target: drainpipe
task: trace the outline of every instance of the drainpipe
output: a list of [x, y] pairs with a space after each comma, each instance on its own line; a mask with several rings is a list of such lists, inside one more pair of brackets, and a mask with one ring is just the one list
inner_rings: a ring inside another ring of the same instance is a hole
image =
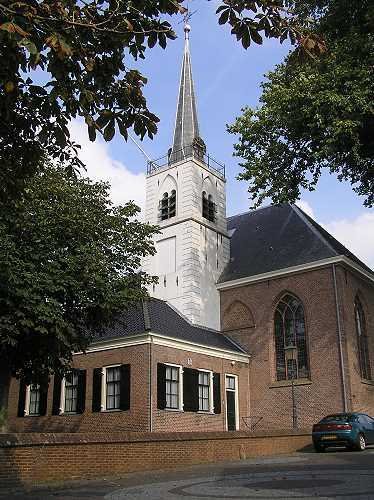
[[335, 300], [336, 312], [338, 331], [338, 340], [340, 363], [341, 374], [342, 382], [343, 400], [344, 412], [348, 411], [346, 385], [345, 378], [344, 359], [343, 354], [342, 335], [342, 331], [340, 314], [340, 310], [338, 292], [337, 284], [336, 271], [335, 264], [332, 265], [334, 286]]
[[153, 337], [154, 336], [150, 335], [149, 352], [149, 428], [150, 432], [153, 432], [153, 414], [152, 395], [152, 372], [153, 368], [152, 363], [152, 351]]

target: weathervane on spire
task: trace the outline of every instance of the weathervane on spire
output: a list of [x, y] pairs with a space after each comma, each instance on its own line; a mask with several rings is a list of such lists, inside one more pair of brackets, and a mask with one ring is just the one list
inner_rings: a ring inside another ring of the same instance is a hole
[[185, 39], [189, 39], [189, 32], [191, 31], [191, 27], [189, 23], [190, 18], [197, 12], [197, 8], [195, 11], [191, 12], [189, 10], [189, 1], [187, 2], [186, 11], [183, 17], [184, 26], [185, 38]]

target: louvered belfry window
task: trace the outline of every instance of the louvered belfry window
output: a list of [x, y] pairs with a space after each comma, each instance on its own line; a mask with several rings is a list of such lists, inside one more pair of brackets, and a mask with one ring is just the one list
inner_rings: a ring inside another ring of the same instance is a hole
[[[300, 378], [308, 378], [310, 374], [307, 347], [304, 309], [300, 300], [290, 294], [286, 294], [279, 302], [276, 309], [274, 319], [275, 352], [276, 356], [276, 378], [278, 381], [283, 380], [290, 380]], [[295, 348], [295, 355], [293, 359], [288, 359], [285, 352], [291, 348]]]
[[162, 198], [159, 203], [160, 219], [161, 220], [166, 220], [175, 216], [176, 216], [176, 190], [172, 190], [169, 196], [169, 193], [165, 192], [162, 197]]
[[368, 380], [371, 380], [371, 371], [370, 360], [366, 327], [366, 323], [364, 311], [361, 303], [358, 296], [355, 301], [355, 319], [358, 342], [359, 359], [361, 378]]
[[202, 216], [208, 220], [212, 222], [215, 222], [216, 218], [216, 204], [214, 203], [212, 195], [206, 195], [208, 194], [204, 191], [203, 191], [202, 196]]

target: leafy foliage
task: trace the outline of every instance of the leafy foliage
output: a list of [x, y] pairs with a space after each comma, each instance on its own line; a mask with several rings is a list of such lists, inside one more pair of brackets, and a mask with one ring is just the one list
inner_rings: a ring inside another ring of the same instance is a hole
[[50, 165], [43, 165], [29, 182], [21, 200], [1, 207], [0, 216], [0, 358], [7, 363], [12, 374], [36, 380], [50, 371], [61, 371], [71, 361], [71, 352], [84, 350], [91, 339], [91, 334], [98, 332], [112, 321], [116, 314], [135, 301], [147, 297], [145, 286], [155, 281], [138, 270], [143, 256], [155, 254], [152, 237], [157, 228], [135, 220], [139, 209], [131, 202], [122, 207], [113, 207], [109, 201], [107, 184], [95, 183], [83, 178], [73, 178], [60, 169]]
[[185, 11], [179, 4], [183, 0], [133, 1], [117, 0], [88, 2], [77, 0], [29, 0], [25, 1], [0, 1], [0, 51], [2, 63], [0, 69], [0, 161], [2, 165], [1, 188], [0, 194], [7, 195], [16, 181], [16, 192], [23, 184], [24, 178], [33, 173], [44, 154], [59, 160], [71, 172], [83, 166], [77, 156], [77, 146], [71, 142], [67, 126], [71, 118], [82, 116], [86, 121], [90, 139], [94, 140], [97, 132], [102, 133], [107, 142], [113, 138], [116, 126], [126, 140], [129, 127], [134, 129], [135, 134], [142, 138], [147, 134], [151, 139], [156, 132], [158, 118], [148, 110], [142, 88], [147, 80], [137, 71], [127, 66], [127, 61], [145, 57], [146, 50], [158, 44], [165, 49], [167, 41], [176, 37], [169, 23], [161, 17]]
[[354, 3], [343, 0], [297, 1], [301, 13], [313, 20], [314, 32], [323, 34], [327, 41], [328, 51], [319, 57], [303, 59], [294, 50], [284, 62], [268, 75], [268, 81], [264, 83], [261, 99], [262, 106], [258, 109], [244, 108], [243, 113], [229, 129], [230, 133], [239, 134], [239, 141], [235, 146], [235, 155], [243, 159], [241, 165], [244, 169], [239, 178], [250, 181], [249, 191], [257, 207], [268, 196], [274, 203], [298, 200], [301, 189], [314, 190], [324, 168], [336, 174], [339, 180], [348, 180], [358, 194], [365, 197], [364, 204], [369, 207], [374, 204], [374, 5], [367, 0]]

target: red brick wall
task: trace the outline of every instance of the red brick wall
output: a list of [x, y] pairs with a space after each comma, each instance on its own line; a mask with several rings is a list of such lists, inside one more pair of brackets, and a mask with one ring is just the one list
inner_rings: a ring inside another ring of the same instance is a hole
[[[230, 360], [222, 359], [186, 351], [183, 351], [161, 346], [153, 346], [153, 364], [152, 377], [156, 381], [157, 373], [157, 363], [172, 363], [181, 365], [187, 368], [202, 369], [209, 370], [220, 373], [221, 391], [221, 414], [211, 414], [191, 412], [182, 412], [157, 409], [157, 388], [155, 383], [153, 386], [153, 430], [157, 432], [167, 431], [170, 432], [182, 432], [195, 430], [204, 431], [226, 431], [225, 397], [225, 374], [231, 374], [238, 375], [239, 397], [239, 429], [245, 429], [246, 427], [243, 418], [249, 414], [248, 364], [237, 362], [232, 363]], [[187, 364], [189, 359], [192, 364]]]
[[[49, 384], [48, 395], [47, 415], [43, 417], [30, 416], [22, 417], [17, 417], [19, 389], [19, 382], [13, 379], [10, 386], [8, 418], [8, 429], [12, 432], [94, 432], [106, 430], [119, 431], [125, 431], [138, 430], [147, 431], [149, 426], [148, 368], [149, 349], [148, 345], [140, 345], [131, 347], [89, 353], [74, 356], [74, 367], [87, 370], [86, 396], [85, 413], [78, 415], [65, 415], [52, 416], [53, 378]], [[92, 412], [92, 391], [93, 369], [117, 363], [122, 364], [130, 363], [131, 367], [131, 403], [130, 410], [126, 411], [100, 412]]]
[[359, 362], [359, 356], [356, 327], [355, 322], [354, 303], [357, 295], [359, 296], [365, 314], [372, 379], [374, 376], [374, 286], [372, 284], [355, 273], [340, 267], [337, 269], [337, 273], [339, 296], [341, 303], [342, 325], [346, 340], [346, 345], [347, 353], [345, 357], [345, 361], [347, 369], [347, 381], [349, 385], [349, 401], [353, 411], [361, 411], [374, 416], [374, 382], [364, 381], [361, 379]]
[[236, 433], [207, 433], [147, 434], [143, 433], [129, 434], [123, 433], [67, 434], [53, 435], [55, 434], [0, 435], [0, 487], [12, 486], [18, 484], [32, 485], [48, 482], [121, 475], [129, 472], [176, 468], [196, 464], [226, 461], [235, 461], [254, 456], [288, 453], [301, 449], [311, 444], [310, 434], [302, 432], [296, 434], [278, 433], [267, 436], [259, 434], [255, 435], [240, 432]]
[[315, 270], [227, 290], [221, 292], [221, 312], [223, 320], [223, 330], [230, 330], [237, 319], [230, 317], [230, 307], [233, 302], [239, 301], [250, 309], [248, 328], [242, 322], [240, 329], [228, 332], [232, 337], [247, 348], [252, 357], [250, 372], [251, 415], [254, 422], [262, 418], [256, 428], [273, 429], [292, 428], [292, 402], [290, 381], [276, 382], [273, 321], [275, 307], [282, 295], [287, 292], [296, 295], [303, 303], [305, 312], [307, 341], [310, 364], [310, 380], [303, 380], [301, 385], [296, 384], [295, 389], [299, 427], [309, 428], [324, 415], [333, 412], [342, 411], [343, 405], [338, 345], [336, 311], [331, 267], [324, 269]]
[[[239, 398], [239, 417], [240, 429], [246, 428], [243, 418], [249, 414], [248, 364], [231, 361], [172, 348], [147, 344], [95, 352], [74, 356], [74, 367], [87, 370], [86, 402], [85, 413], [78, 415], [52, 416], [53, 378], [49, 385], [47, 415], [42, 417], [31, 416], [17, 417], [19, 390], [19, 382], [12, 380], [10, 388], [8, 429], [12, 432], [99, 432], [104, 430], [113, 431], [150, 431], [149, 376], [150, 348], [152, 350], [152, 430], [160, 432], [213, 431], [221, 431], [226, 430], [224, 377], [225, 373], [238, 374]], [[185, 367], [207, 369], [221, 374], [221, 394], [222, 400], [221, 413], [212, 415], [203, 413], [162, 410], [157, 410], [157, 366], [159, 362], [177, 364]], [[93, 369], [117, 363], [131, 365], [131, 402], [129, 411], [92, 412], [92, 391]], [[188, 358], [193, 362], [188, 365]]]

